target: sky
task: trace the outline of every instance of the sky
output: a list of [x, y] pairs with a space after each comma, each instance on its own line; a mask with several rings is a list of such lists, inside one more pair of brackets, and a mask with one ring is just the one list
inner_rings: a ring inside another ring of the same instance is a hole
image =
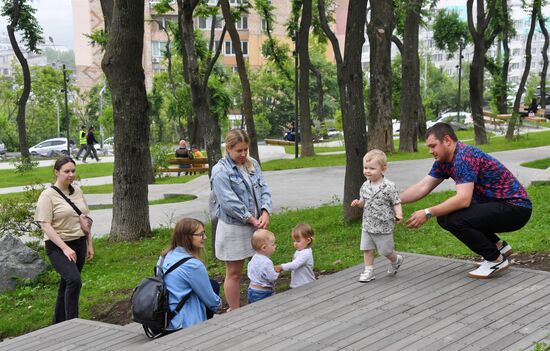
[[[43, 36], [47, 44], [49, 44], [48, 37], [52, 37], [56, 45], [61, 45], [71, 49], [73, 48], [73, 25], [71, 5], [71, 0], [28, 0], [31, 5], [37, 9], [36, 15], [39, 23], [43, 29]], [[6, 19], [0, 17], [0, 33], [5, 33], [7, 23]]]

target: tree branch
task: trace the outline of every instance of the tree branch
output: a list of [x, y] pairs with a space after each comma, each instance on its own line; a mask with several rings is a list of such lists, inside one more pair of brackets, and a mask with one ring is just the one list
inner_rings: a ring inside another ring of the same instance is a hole
[[326, 16], [324, 0], [318, 0], [318, 8], [320, 23], [323, 30], [329, 39], [332, 45], [337, 65], [338, 66], [342, 65], [343, 61], [342, 55], [340, 49], [338, 40], [335, 35], [330, 28], [328, 24]]
[[403, 55], [404, 49], [403, 44], [399, 38], [397, 36], [393, 35], [392, 36], [392, 42], [396, 45], [399, 50], [401, 55]]

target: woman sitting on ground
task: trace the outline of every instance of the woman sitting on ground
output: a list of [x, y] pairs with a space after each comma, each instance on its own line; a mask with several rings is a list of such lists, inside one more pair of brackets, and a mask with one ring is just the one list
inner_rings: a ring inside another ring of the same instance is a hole
[[169, 293], [169, 304], [170, 310], [174, 310], [183, 297], [190, 293], [189, 298], [180, 311], [172, 320], [167, 330], [171, 332], [200, 323], [210, 318], [221, 309], [221, 300], [219, 296], [219, 284], [209, 278], [205, 265], [200, 259], [204, 250], [204, 243], [206, 236], [203, 223], [196, 219], [184, 218], [177, 223], [168, 246], [163, 252], [157, 263], [157, 267], [161, 265], [164, 272], [181, 259], [188, 257], [193, 257], [164, 277], [166, 287]]

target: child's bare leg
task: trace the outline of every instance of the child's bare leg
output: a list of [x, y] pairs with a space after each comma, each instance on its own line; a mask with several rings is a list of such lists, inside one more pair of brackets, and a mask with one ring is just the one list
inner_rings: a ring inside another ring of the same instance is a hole
[[363, 251], [364, 255], [364, 262], [365, 266], [373, 266], [374, 258], [374, 250], [365, 250]]
[[397, 259], [397, 255], [395, 251], [391, 251], [393, 252], [386, 256], [386, 257], [391, 263], [395, 263]]

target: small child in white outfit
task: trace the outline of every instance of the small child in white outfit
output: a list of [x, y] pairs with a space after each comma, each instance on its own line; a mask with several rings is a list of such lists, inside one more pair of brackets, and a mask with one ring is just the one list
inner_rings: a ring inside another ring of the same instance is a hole
[[403, 261], [403, 256], [397, 255], [394, 249], [394, 241], [393, 237], [394, 225], [402, 220], [403, 216], [400, 198], [395, 184], [384, 177], [384, 173], [387, 169], [387, 159], [385, 153], [380, 150], [374, 149], [366, 154], [363, 159], [363, 172], [366, 179], [360, 190], [360, 198], [352, 201], [350, 206], [363, 208], [362, 234], [360, 248], [363, 252], [365, 268], [359, 278], [359, 282], [368, 282], [375, 279], [373, 261], [374, 263], [374, 249], [391, 261], [387, 272], [391, 275], [395, 275]]
[[259, 229], [254, 232], [251, 239], [251, 243], [253, 248], [256, 252], [248, 264], [248, 270], [247, 274], [250, 280], [248, 291], [248, 302], [249, 304], [273, 295], [275, 282], [280, 274], [275, 271], [273, 263], [269, 257], [273, 254], [276, 248], [275, 241], [275, 237], [273, 233], [264, 229]]
[[294, 246], [296, 249], [291, 262], [275, 266], [275, 270], [278, 272], [285, 271], [291, 271], [291, 278], [290, 287], [295, 288], [316, 280], [313, 270], [314, 262], [311, 248], [314, 238], [314, 232], [310, 225], [302, 223], [295, 226], [292, 231], [292, 235]]

